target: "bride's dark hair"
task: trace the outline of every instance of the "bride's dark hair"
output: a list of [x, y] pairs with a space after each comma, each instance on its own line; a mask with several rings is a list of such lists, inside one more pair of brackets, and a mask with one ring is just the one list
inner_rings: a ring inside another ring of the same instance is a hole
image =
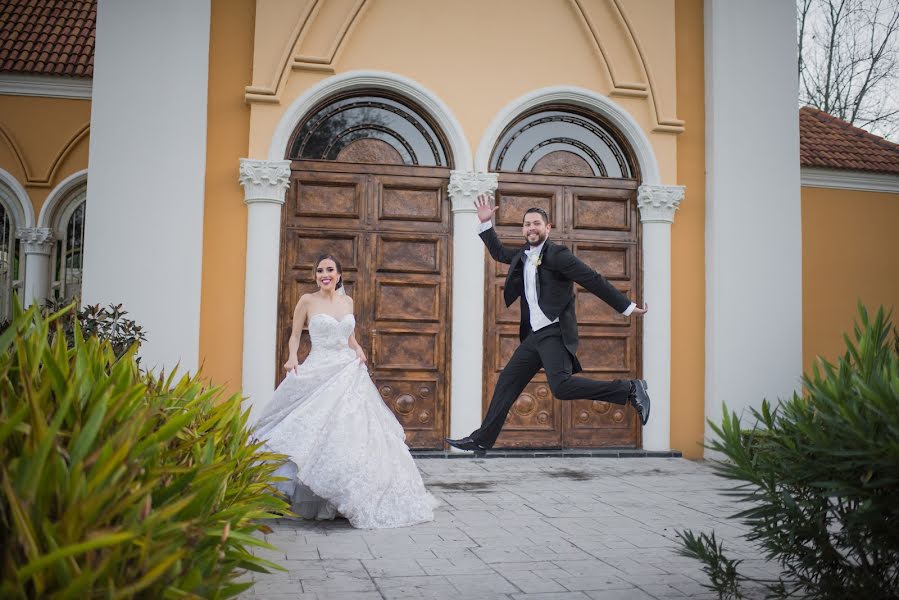
[[336, 269], [338, 273], [341, 277], [336, 286], [336, 289], [339, 289], [343, 287], [342, 269], [340, 261], [335, 257], [331, 254], [321, 254], [317, 259], [313, 271], [314, 278], [318, 268], [318, 267], [323, 260], [330, 259], [335, 263]]

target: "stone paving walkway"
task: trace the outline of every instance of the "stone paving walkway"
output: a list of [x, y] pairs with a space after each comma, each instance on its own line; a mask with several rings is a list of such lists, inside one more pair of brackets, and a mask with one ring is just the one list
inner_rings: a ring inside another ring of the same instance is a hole
[[255, 574], [257, 585], [241, 597], [275, 599], [395, 599], [403, 598], [504, 600], [628, 600], [718, 597], [700, 585], [706, 581], [698, 562], [677, 555], [674, 529], [715, 530], [730, 557], [745, 559], [740, 571], [751, 576], [772, 576], [775, 570], [739, 537], [744, 528], [726, 518], [736, 507], [721, 491], [727, 482], [714, 476], [707, 465], [678, 458], [638, 458], [628, 459], [551, 457], [547, 458], [417, 459], [427, 487], [443, 501], [434, 522], [407, 528], [371, 531], [352, 529], [344, 519], [332, 522], [277, 521], [266, 539], [280, 550], [258, 552], [289, 569], [285, 573]]

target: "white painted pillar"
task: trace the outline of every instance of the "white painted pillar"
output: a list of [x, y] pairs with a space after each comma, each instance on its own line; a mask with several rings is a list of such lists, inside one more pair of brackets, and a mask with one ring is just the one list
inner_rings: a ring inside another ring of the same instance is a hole
[[638, 191], [638, 201], [643, 227], [643, 257], [644, 297], [649, 304], [649, 310], [643, 318], [643, 373], [649, 387], [651, 402], [650, 418], [643, 430], [643, 449], [656, 451], [670, 449], [671, 392], [671, 228], [675, 213], [684, 196], [684, 186], [652, 185], [641, 185]]
[[274, 161], [241, 159], [239, 179], [245, 191], [245, 202], [248, 208], [242, 370], [242, 391], [252, 409], [251, 422], [259, 416], [274, 392], [273, 371], [277, 350], [277, 313], [281, 210], [290, 178], [290, 161], [284, 160]]
[[88, 208], [84, 234], [83, 304], [120, 303], [146, 331], [148, 340], [141, 348], [142, 364], [149, 369], [196, 371], [199, 361], [199, 350], [206, 165], [209, 44], [211, 13], [211, 0], [99, 0], [97, 7], [95, 66], [92, 91], [89, 153]]
[[55, 237], [53, 229], [40, 227], [18, 229], [15, 236], [22, 241], [22, 249], [25, 255], [25, 275], [23, 295], [23, 303], [26, 308], [36, 302], [43, 303], [49, 295], [49, 279], [50, 275], [49, 264], [50, 256]]
[[[799, 388], [802, 369], [802, 273], [801, 213], [796, 54], [796, 3], [782, 0], [758, 0], [751, 2], [705, 2], [706, 172], [706, 240], [705, 416], [720, 424], [723, 405], [744, 415], [764, 399], [786, 398]], [[764, 30], [764, 43], [759, 43], [759, 32]]]
[[479, 221], [473, 203], [478, 194], [495, 192], [497, 185], [497, 174], [452, 171], [448, 191], [451, 200], [454, 219], [453, 236], [453, 320], [451, 357], [452, 367], [450, 437], [457, 438], [467, 436], [481, 425], [482, 415], [484, 336], [484, 303], [485, 251], [483, 243], [478, 236]]

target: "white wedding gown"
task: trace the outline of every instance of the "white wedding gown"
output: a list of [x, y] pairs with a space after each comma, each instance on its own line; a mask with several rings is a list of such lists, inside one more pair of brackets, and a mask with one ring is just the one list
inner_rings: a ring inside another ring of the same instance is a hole
[[356, 325], [352, 314], [339, 320], [322, 312], [308, 319], [312, 348], [308, 358], [283, 380], [256, 425], [256, 436], [264, 441], [267, 450], [287, 455], [291, 459], [274, 474], [289, 479], [275, 484], [290, 500], [294, 512], [304, 518], [332, 519], [338, 511], [355, 527], [372, 529], [407, 526], [432, 520], [436, 500], [426, 491], [419, 472], [404, 442], [404, 430], [381, 398], [364, 365], [347, 343]]

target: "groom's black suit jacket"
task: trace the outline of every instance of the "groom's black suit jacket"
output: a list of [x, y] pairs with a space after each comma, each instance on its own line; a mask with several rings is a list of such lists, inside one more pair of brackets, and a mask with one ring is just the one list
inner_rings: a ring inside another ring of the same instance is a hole
[[[575, 308], [574, 281], [621, 313], [627, 309], [632, 302], [598, 273], [573, 255], [567, 247], [557, 244], [547, 239], [541, 251], [540, 262], [536, 270], [536, 284], [539, 308], [551, 321], [559, 318], [563, 342], [572, 357], [573, 373], [583, 370], [576, 356], [579, 341]], [[531, 331], [530, 322], [530, 310], [524, 291], [524, 261], [528, 259], [524, 252], [531, 247], [526, 242], [520, 249], [503, 245], [493, 227], [479, 234], [494, 260], [510, 265], [504, 288], [504, 298], [506, 306], [510, 306], [517, 298], [521, 298], [520, 341], [524, 341]]]

